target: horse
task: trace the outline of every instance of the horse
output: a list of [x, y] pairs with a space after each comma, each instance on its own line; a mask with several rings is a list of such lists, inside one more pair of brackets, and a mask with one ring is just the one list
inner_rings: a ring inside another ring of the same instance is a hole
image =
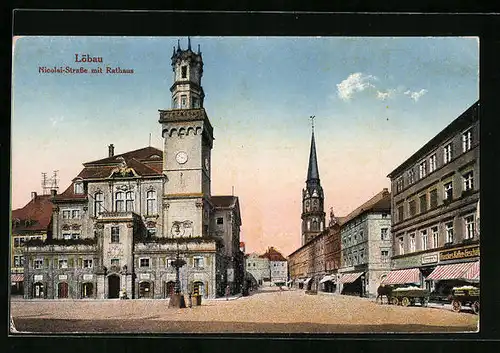
[[384, 295], [387, 299], [387, 303], [389, 304], [390, 303], [390, 299], [392, 292], [392, 287], [390, 286], [385, 285], [381, 284], [377, 289], [377, 293], [376, 302], [378, 302], [379, 297], [380, 299], [380, 303], [383, 304], [383, 297]]

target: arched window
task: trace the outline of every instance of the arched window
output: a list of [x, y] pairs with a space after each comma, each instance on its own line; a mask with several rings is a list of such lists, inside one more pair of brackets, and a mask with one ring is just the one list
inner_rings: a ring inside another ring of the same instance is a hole
[[115, 211], [118, 212], [123, 212], [124, 210], [124, 193], [120, 191], [121, 192], [116, 192], [115, 197]]
[[134, 210], [134, 195], [132, 191], [127, 191], [125, 197], [126, 195], [126, 211], [131, 212], [135, 211]]
[[102, 192], [98, 192], [94, 194], [94, 215], [95, 217], [99, 215], [103, 210], [103, 196]]
[[153, 190], [148, 190], [147, 193], [146, 214], [149, 215], [154, 215], [157, 213], [156, 208], [156, 192]]

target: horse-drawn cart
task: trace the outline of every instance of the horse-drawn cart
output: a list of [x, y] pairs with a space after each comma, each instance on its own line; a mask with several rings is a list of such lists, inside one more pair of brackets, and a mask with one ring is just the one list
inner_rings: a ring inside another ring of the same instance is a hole
[[421, 306], [427, 306], [429, 300], [429, 296], [430, 292], [428, 290], [416, 287], [405, 287], [393, 289], [390, 298], [390, 303], [394, 305], [400, 305], [404, 306], [415, 305], [418, 301]]
[[479, 288], [472, 286], [464, 286], [460, 287], [455, 287], [452, 289], [452, 293], [450, 297], [451, 301], [452, 308], [454, 312], [460, 312], [463, 306], [467, 306], [471, 307], [475, 314], [479, 314], [480, 304], [480, 292]]

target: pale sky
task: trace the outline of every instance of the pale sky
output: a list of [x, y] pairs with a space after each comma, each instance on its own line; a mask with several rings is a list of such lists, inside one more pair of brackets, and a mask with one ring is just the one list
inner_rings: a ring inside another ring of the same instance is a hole
[[[261, 252], [273, 245], [286, 256], [301, 246], [301, 192], [306, 180], [311, 130], [309, 115], [315, 115], [315, 134], [320, 176], [325, 195], [325, 213], [332, 207], [337, 216], [344, 216], [385, 187], [390, 188], [388, 174], [469, 107], [479, 98], [479, 40], [475, 38], [441, 37], [413, 38], [355, 37], [191, 37], [193, 50], [200, 44], [204, 63], [202, 85], [206, 95], [204, 105], [213, 126], [215, 139], [212, 154], [212, 195], [230, 195], [233, 187], [240, 201], [243, 222], [241, 240], [245, 241], [247, 252]], [[114, 143], [115, 155], [147, 146], [151, 132], [152, 146], [163, 149], [158, 109], [170, 109], [170, 87], [172, 83], [171, 56], [178, 37], [61, 37], [23, 37], [16, 40], [13, 52], [12, 167], [12, 209], [18, 208], [29, 202], [31, 190], [41, 193], [41, 173], [58, 170], [60, 191], [64, 191], [86, 162], [107, 157], [107, 145]], [[95, 67], [99, 65], [134, 69], [134, 74], [41, 74], [38, 67]], [[74, 63], [75, 53], [103, 57], [103, 65]], [[181, 37], [181, 48], [186, 49], [188, 40]]]

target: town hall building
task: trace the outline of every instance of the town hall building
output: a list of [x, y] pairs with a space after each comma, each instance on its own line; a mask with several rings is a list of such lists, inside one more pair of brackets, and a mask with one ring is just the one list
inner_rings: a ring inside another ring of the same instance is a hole
[[203, 64], [200, 48], [194, 52], [188, 39], [188, 49], [183, 51], [178, 43], [172, 54], [173, 83], [170, 89], [172, 98], [171, 109], [158, 111], [164, 145], [162, 151], [151, 146], [115, 155], [114, 145], [108, 145], [108, 157], [83, 164], [84, 168], [65, 191], [50, 198], [53, 205], [51, 237], [46, 240], [35, 239], [24, 244], [24, 298], [118, 298], [121, 292], [126, 292], [129, 298], [168, 298], [174, 291], [176, 275], [172, 262], [179, 257], [187, 263], [180, 268], [179, 276], [182, 294], [194, 293], [209, 299], [223, 295], [228, 285], [233, 293], [239, 290], [244, 278], [243, 253], [239, 250], [241, 218], [238, 196], [212, 196], [211, 191], [211, 151], [213, 147], [213, 128], [203, 106], [204, 92], [201, 83]]

